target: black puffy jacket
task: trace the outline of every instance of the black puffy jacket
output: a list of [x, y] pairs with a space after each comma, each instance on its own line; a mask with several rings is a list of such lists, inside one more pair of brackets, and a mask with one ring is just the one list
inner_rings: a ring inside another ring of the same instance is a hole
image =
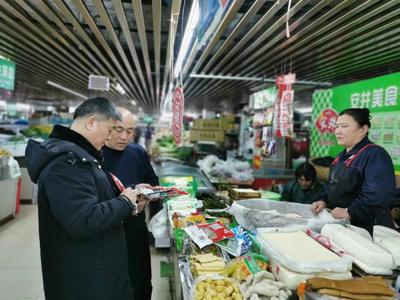
[[105, 172], [102, 171], [100, 163], [95, 158], [82, 148], [73, 143], [58, 139], [51, 138], [45, 142], [41, 144], [31, 140], [28, 144], [26, 154], [28, 165], [28, 171], [33, 181], [38, 183], [39, 230], [43, 281], [46, 299], [66, 300], [87, 299], [131, 299], [131, 289], [128, 275], [126, 246], [122, 224], [122, 220], [130, 214], [131, 210], [127, 203], [117, 198]]

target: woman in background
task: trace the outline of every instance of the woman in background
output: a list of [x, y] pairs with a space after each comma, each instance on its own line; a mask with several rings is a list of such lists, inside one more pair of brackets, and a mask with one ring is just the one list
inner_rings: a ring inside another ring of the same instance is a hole
[[316, 181], [316, 170], [311, 164], [307, 163], [303, 163], [298, 166], [295, 171], [296, 180], [292, 181], [285, 185], [282, 194], [282, 200], [284, 201], [301, 203], [306, 204], [311, 204], [318, 200], [323, 191], [323, 185]]

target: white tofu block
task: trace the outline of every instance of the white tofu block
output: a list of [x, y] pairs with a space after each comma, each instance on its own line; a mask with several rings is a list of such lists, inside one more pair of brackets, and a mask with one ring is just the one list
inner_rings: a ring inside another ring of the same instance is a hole
[[359, 266], [365, 273], [380, 275], [388, 275], [392, 274], [392, 270], [391, 270], [393, 262], [392, 255], [376, 245], [371, 241], [360, 235], [356, 232], [341, 225], [333, 224], [327, 224], [322, 229], [321, 234], [327, 237], [338, 246], [348, 253], [353, 259], [355, 264]]

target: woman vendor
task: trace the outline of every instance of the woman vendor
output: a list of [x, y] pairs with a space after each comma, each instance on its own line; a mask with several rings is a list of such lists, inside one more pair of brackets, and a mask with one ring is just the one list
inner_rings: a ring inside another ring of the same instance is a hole
[[334, 218], [346, 218], [350, 220], [351, 224], [364, 228], [372, 235], [374, 225], [381, 225], [393, 228], [393, 222], [389, 210], [389, 204], [395, 189], [395, 178], [394, 167], [391, 158], [385, 149], [371, 142], [368, 138], [368, 132], [371, 127], [369, 109], [350, 108], [341, 112], [337, 120], [337, 126], [335, 132], [337, 143], [345, 148], [335, 159], [330, 168], [329, 179], [319, 201], [313, 203], [312, 207], [313, 213], [318, 213], [326, 207], [332, 209], [331, 213]]

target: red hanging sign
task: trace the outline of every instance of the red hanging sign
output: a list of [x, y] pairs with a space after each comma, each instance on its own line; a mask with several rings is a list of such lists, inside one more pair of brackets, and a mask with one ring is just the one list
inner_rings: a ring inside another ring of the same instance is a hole
[[180, 144], [181, 142], [182, 132], [183, 122], [184, 102], [183, 89], [179, 87], [177, 87], [174, 91], [172, 103], [172, 112], [173, 116], [172, 123], [172, 131], [174, 139], [176, 144]]
[[293, 104], [294, 92], [292, 89], [292, 84], [294, 84], [297, 76], [293, 73], [289, 73], [285, 75], [277, 76], [276, 81], [278, 88], [278, 92], [274, 110], [275, 117], [274, 118], [274, 125], [277, 137], [292, 136], [293, 132]]

